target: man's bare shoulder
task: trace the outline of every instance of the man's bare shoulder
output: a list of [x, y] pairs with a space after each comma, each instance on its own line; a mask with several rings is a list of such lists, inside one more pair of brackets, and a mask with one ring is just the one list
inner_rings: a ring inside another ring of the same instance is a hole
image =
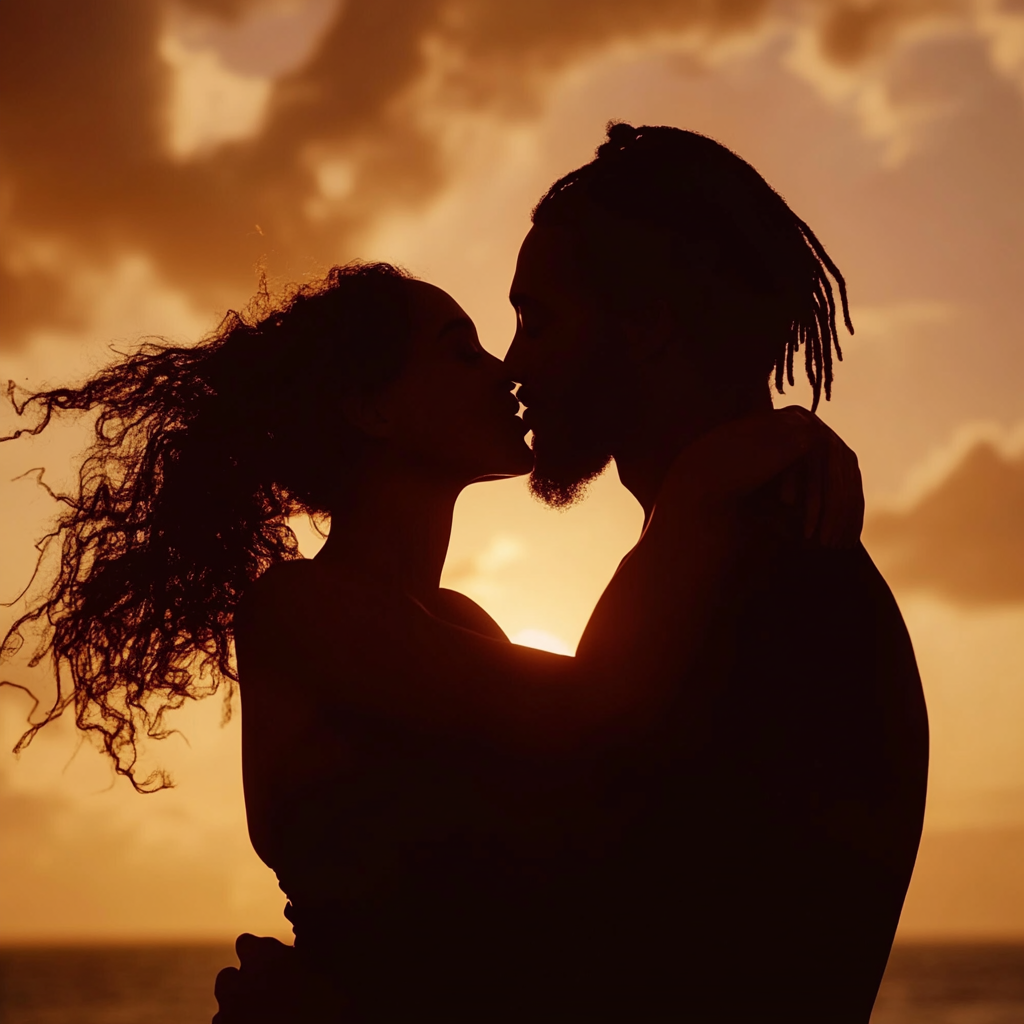
[[[806, 598], [808, 613], [821, 619], [831, 633], [850, 636], [871, 636], [880, 630], [893, 630], [901, 634], [905, 632], [901, 613], [889, 586], [862, 544], [858, 544], [849, 548], [833, 549], [809, 545], [804, 546], [793, 567], [793, 583], [802, 589]], [[811, 601], [818, 598], [818, 605], [811, 612]]]
[[439, 588], [436, 606], [431, 609], [437, 616], [452, 624], [490, 638], [500, 640], [508, 640], [507, 635], [489, 613], [473, 600], [460, 592], [444, 588]]

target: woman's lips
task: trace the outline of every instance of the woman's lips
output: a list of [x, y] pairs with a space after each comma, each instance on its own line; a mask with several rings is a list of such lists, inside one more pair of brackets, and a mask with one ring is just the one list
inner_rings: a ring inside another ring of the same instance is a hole
[[530, 428], [526, 425], [525, 418], [519, 416], [519, 402], [513, 398], [514, 408], [509, 407], [505, 414], [516, 427], [522, 435], [526, 434]]

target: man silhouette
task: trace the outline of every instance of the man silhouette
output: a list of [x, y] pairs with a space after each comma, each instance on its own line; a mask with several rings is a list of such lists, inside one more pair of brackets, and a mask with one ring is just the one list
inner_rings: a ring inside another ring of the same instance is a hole
[[[927, 721], [913, 651], [895, 601], [863, 548], [837, 550], [779, 516], [779, 493], [765, 497], [761, 525], [779, 535], [774, 558], [750, 572], [739, 599], [723, 612], [695, 675], [708, 692], [710, 726], [698, 737], [671, 714], [608, 772], [608, 803], [628, 807], [620, 838], [591, 856], [577, 913], [593, 915], [592, 929], [574, 923], [575, 948], [565, 953], [565, 972], [579, 972], [577, 1020], [867, 1024], [915, 861], [922, 820], [927, 770]], [[556, 508], [571, 505], [611, 460], [650, 520], [661, 482], [681, 448], [723, 422], [772, 408], [771, 379], [781, 393], [801, 349], [815, 404], [832, 389], [832, 350], [839, 356], [831, 273], [851, 332], [844, 280], [812, 232], [749, 165], [711, 139], [681, 130], [614, 124], [595, 160], [555, 183], [533, 213], [534, 226], [523, 243], [510, 296], [519, 325], [506, 360], [533, 431], [535, 494]]]

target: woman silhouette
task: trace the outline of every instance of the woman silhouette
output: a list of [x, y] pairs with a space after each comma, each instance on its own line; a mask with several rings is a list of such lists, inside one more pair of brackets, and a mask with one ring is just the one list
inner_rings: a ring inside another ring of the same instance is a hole
[[[218, 1021], [479, 1021], [577, 1019], [600, 902], [593, 866], [628, 825], [641, 793], [630, 790], [630, 771], [660, 715], [681, 705], [697, 724], [706, 694], [679, 681], [697, 678], [700, 648], [737, 587], [803, 507], [785, 506], [772, 482], [831, 441], [830, 432], [806, 412], [788, 410], [730, 424], [699, 440], [679, 457], [644, 534], [601, 599], [574, 659], [511, 645], [495, 622], [470, 599], [439, 586], [457, 495], [474, 480], [527, 473], [533, 461], [505, 367], [480, 347], [472, 321], [448, 295], [384, 263], [343, 266], [275, 303], [264, 293], [245, 314], [230, 313], [213, 335], [192, 348], [150, 343], [80, 385], [33, 394], [18, 409], [42, 414], [33, 434], [64, 410], [98, 411], [95, 439], [52, 537], [62, 545], [60, 567], [47, 598], [14, 624], [5, 648], [36, 627], [63, 680], [48, 722], [73, 705], [79, 727], [97, 735], [119, 771], [143, 791], [166, 785], [164, 776], [136, 777], [136, 740], [161, 734], [163, 712], [237, 681], [242, 689], [245, 799], [251, 840], [289, 897], [296, 946], [242, 937], [242, 971], [222, 972]], [[827, 485], [819, 533], [852, 543], [859, 530], [859, 482], [853, 492]], [[314, 560], [303, 559], [287, 520], [301, 513], [330, 519], [329, 538]], [[852, 456], [835, 445], [826, 461], [834, 479], [850, 472]]]

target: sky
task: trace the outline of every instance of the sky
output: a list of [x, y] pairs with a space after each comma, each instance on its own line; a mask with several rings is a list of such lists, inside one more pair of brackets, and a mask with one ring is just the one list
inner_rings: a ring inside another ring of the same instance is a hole
[[[503, 355], [514, 329], [506, 292], [531, 208], [552, 180], [590, 158], [608, 119], [679, 126], [710, 134], [751, 161], [821, 238], [849, 281], [854, 327], [825, 417], [860, 455], [869, 506], [865, 542], [895, 591], [915, 644], [931, 714], [933, 754], [925, 838], [901, 927], [903, 937], [1024, 936], [1024, 428], [1024, 349], [1018, 299], [1024, 279], [1024, 6], [1017, 0], [869, 0], [862, 2], [607, 0], [208, 0], [166, 4], [150, 0], [15, 0], [0, 6], [0, 376], [30, 387], [79, 379], [146, 334], [195, 341], [252, 294], [261, 270], [274, 285], [307, 279], [354, 257], [392, 260], [450, 291], [476, 321], [485, 347]], [[138, 796], [65, 721], [47, 728], [19, 758], [0, 753], [0, 941], [228, 937], [242, 930], [287, 935], [280, 891], [248, 846], [241, 800], [238, 714], [224, 727], [217, 698], [180, 712], [180, 733], [147, 749], [147, 762], [172, 770], [175, 790]], [[461, 497], [444, 581], [480, 601], [516, 640], [571, 652], [602, 587], [637, 536], [642, 514], [611, 470], [577, 509], [557, 514], [533, 502], [521, 481], [474, 486]], [[14, 599], [27, 581], [53, 505], [25, 471], [44, 464], [51, 483], [66, 482], [83, 428], [74, 422], [44, 438], [0, 446], [0, 596]], [[0, 740], [12, 747], [32, 701], [10, 688], [0, 689]], [[45, 691], [46, 678], [12, 665], [7, 677]], [[778, 401], [808, 401], [801, 387]]]

